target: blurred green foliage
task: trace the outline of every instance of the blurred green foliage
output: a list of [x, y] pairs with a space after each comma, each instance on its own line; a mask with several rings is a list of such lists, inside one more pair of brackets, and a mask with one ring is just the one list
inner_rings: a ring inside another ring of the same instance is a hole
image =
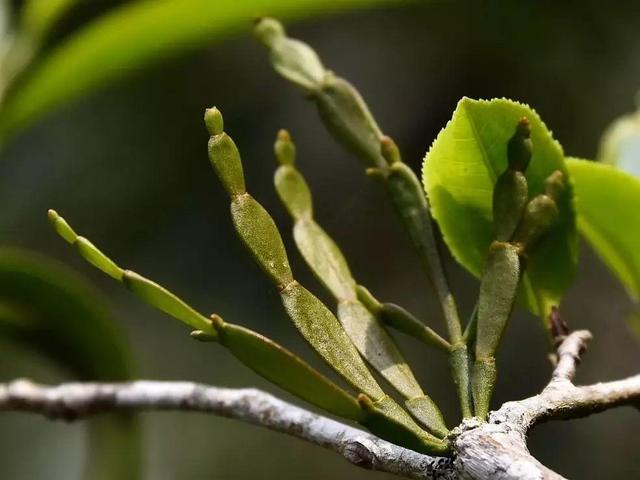
[[[118, 257], [161, 278], [177, 278], [177, 288], [191, 293], [195, 303], [205, 308], [212, 303], [271, 335], [295, 343], [276, 314], [264, 322], [264, 312], [276, 312], [277, 304], [236, 247], [221, 220], [226, 213], [221, 196], [210, 190], [211, 178], [203, 161], [201, 114], [203, 105], [223, 104], [251, 159], [254, 193], [277, 213], [277, 203], [266, 181], [272, 168], [265, 158], [275, 129], [290, 124], [305, 153], [305, 171], [317, 184], [316, 211], [329, 232], [338, 239], [359, 278], [373, 290], [409, 306], [423, 318], [437, 317], [436, 301], [427, 293], [415, 296], [416, 284], [425, 289], [408, 247], [388, 224], [390, 215], [346, 161], [292, 93], [274, 81], [254, 43], [243, 34], [229, 41], [188, 57], [155, 64], [144, 76], [128, 62], [109, 74], [110, 81], [136, 75], [35, 123], [3, 151], [0, 230], [6, 240], [65, 256], [47, 231], [42, 214], [48, 206], [57, 206], [76, 217]], [[611, 119], [628, 109], [640, 72], [636, 59], [640, 48], [637, 7], [631, 2], [618, 2], [603, 10], [601, 4], [587, 1], [578, 7], [560, 2], [447, 5], [436, 2], [312, 22], [291, 27], [313, 40], [331, 65], [356, 82], [386, 126], [407, 150], [406, 157], [415, 169], [429, 142], [450, 116], [452, 106], [463, 94], [483, 98], [505, 95], [535, 104], [568, 152], [593, 159], [599, 135]], [[217, 419], [166, 415], [149, 420], [148, 478], [249, 478], [279, 469], [285, 460], [292, 475], [366, 476], [329, 454], [289, 439]], [[633, 412], [617, 411], [580, 422], [545, 426], [535, 432], [530, 447], [541, 459], [571, 477], [633, 478], [639, 474], [631, 435], [639, 426]], [[592, 329], [597, 339], [580, 371], [585, 382], [632, 373], [640, 358], [622, 323], [615, 320], [631, 307], [621, 291], [587, 250], [578, 280], [565, 299], [565, 314], [573, 325]], [[152, 315], [105, 285], [135, 345], [142, 376], [190, 379], [235, 385], [266, 384], [210, 349], [202, 349], [178, 338], [179, 330], [148, 319]], [[0, 424], [2, 474], [14, 479], [41, 478], [33, 472], [70, 479], [79, 444], [71, 441], [82, 426], [64, 427], [8, 416]], [[508, 334], [501, 366], [505, 380], [497, 393], [499, 401], [530, 393], [547, 377], [544, 341], [520, 313]], [[411, 342], [402, 343], [420, 378], [429, 378], [448, 417], [453, 413], [456, 398], [446, 388], [442, 361], [426, 362]], [[49, 55], [56, 55], [85, 27], [66, 22], [43, 43], [42, 62], [25, 72], [25, 79], [44, 68]], [[475, 299], [475, 283], [449, 262], [453, 286], [467, 311]], [[9, 379], [35, 361], [3, 347], [0, 371]], [[239, 441], [256, 455], [252, 466], [236, 447]], [[42, 462], [30, 462], [35, 449], [43, 453]], [[591, 452], [588, 463], [574, 460], [585, 451]], [[346, 198], [332, 194], [337, 187], [349, 193]], [[604, 438], [613, 449], [597, 449]], [[97, 81], [89, 71], [90, 85], [108, 85]], [[561, 452], [551, 446], [559, 442], [564, 446]]]
[[[37, 58], [38, 42], [77, 1], [71, 0], [31, 0], [24, 5], [25, 11], [15, 33], [17, 41], [13, 46], [19, 50], [16, 54], [28, 56], [24, 61], [18, 60], [20, 69], [7, 87], [8, 91], [0, 107], [0, 140], [25, 127], [37, 117], [52, 108], [88, 93], [133, 71], [199, 46], [208, 44], [249, 26], [253, 18], [266, 13], [288, 19], [316, 14], [326, 14], [377, 3], [387, 3], [383, 0], [242, 0], [148, 0], [128, 2], [112, 10], [78, 30], [42, 58]], [[14, 74], [5, 68], [0, 74]]]
[[[49, 358], [54, 363], [73, 374], [78, 380], [123, 381], [134, 378], [129, 346], [98, 294], [82, 279], [65, 267], [34, 252], [5, 247], [0, 249], [0, 335]], [[114, 478], [138, 478], [140, 457], [137, 422], [131, 414], [107, 415], [91, 423], [90, 442], [88, 446], [90, 453], [84, 478], [95, 480]]]
[[613, 165], [640, 178], [640, 91], [636, 95], [636, 111], [631, 113], [626, 114], [618, 118], [607, 127], [600, 141], [598, 156], [598, 161], [608, 164]]
[[622, 283], [631, 297], [637, 302], [640, 297], [640, 249], [638, 243], [640, 236], [640, 215], [637, 209], [640, 205], [640, 178], [608, 165], [576, 159], [569, 159], [568, 165], [574, 182], [576, 197], [576, 209], [578, 213], [578, 226], [581, 232], [600, 255], [606, 264]]

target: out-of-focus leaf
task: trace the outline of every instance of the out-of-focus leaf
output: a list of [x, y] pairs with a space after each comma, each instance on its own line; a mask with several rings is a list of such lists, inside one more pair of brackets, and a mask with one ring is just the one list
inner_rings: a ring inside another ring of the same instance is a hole
[[128, 348], [98, 294], [75, 274], [56, 262], [34, 253], [12, 248], [0, 248], [0, 298], [5, 312], [13, 311], [12, 318], [2, 319], [2, 332], [35, 345], [40, 352], [45, 352], [82, 380], [123, 380], [130, 377], [131, 371]]
[[[607, 164], [613, 165], [640, 178], [640, 109], [635, 112], [622, 116], [613, 122], [607, 129], [603, 135], [600, 144], [598, 156], [598, 160]], [[638, 95], [638, 102], [640, 106], [640, 92]]]
[[637, 307], [634, 311], [627, 316], [627, 323], [630, 330], [636, 339], [640, 341], [640, 307]]
[[21, 11], [20, 27], [22, 34], [28, 35], [30, 39], [40, 39], [45, 36], [58, 20], [76, 4], [82, 0], [27, 0], [24, 4]]
[[368, 5], [388, 3], [388, 0], [146, 0], [129, 3], [113, 10], [86, 26], [56, 48], [13, 88], [0, 113], [0, 138], [4, 138], [18, 129], [24, 127], [47, 110], [85, 94], [161, 59], [177, 55], [188, 49], [211, 43], [243, 27], [249, 28], [253, 17], [264, 14], [275, 15], [287, 19], [335, 12]]
[[6, 35], [9, 29], [10, 21], [10, 6], [8, 1], [2, 0], [0, 3], [0, 37]]
[[[132, 374], [129, 349], [125, 340], [116, 327], [100, 298], [82, 279], [58, 263], [31, 252], [9, 248], [0, 248], [0, 334], [48, 357], [80, 380], [119, 381], [130, 379]], [[132, 416], [119, 414], [102, 417], [91, 421], [91, 441], [85, 477], [94, 480], [106, 480], [112, 478], [138, 478], [138, 436], [136, 422]]]
[[574, 183], [575, 201], [580, 233], [586, 238], [592, 247], [621, 282], [634, 300], [640, 299], [640, 214], [638, 210], [640, 206], [640, 179], [609, 165], [578, 159], [568, 159], [567, 163]]
[[[504, 99], [481, 101], [463, 98], [459, 103], [450, 121], [438, 136], [425, 158], [423, 170], [423, 181], [433, 212], [448, 246], [456, 259], [474, 275], [479, 276], [494, 234], [492, 222], [492, 193], [496, 178], [507, 168], [507, 144], [520, 118], [527, 117], [531, 124], [531, 136], [533, 144], [533, 156], [526, 173], [530, 197], [544, 192], [544, 179], [556, 169], [568, 176], [563, 151], [535, 111], [525, 105]], [[577, 262], [577, 242], [570, 184], [559, 203], [560, 217], [532, 251], [528, 261], [522, 288], [523, 299], [529, 309], [544, 318], [552, 305], [557, 303], [572, 280]]]

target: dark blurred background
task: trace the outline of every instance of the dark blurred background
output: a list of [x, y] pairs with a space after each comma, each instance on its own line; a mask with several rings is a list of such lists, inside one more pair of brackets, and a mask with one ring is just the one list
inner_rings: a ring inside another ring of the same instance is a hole
[[[183, 379], [235, 387], [256, 386], [289, 398], [238, 363], [222, 348], [192, 341], [183, 326], [143, 305], [120, 286], [85, 264], [51, 230], [46, 219], [47, 208], [55, 208], [118, 262], [166, 285], [204, 312], [212, 312], [265, 333], [318, 364], [283, 313], [275, 291], [250, 260], [234, 234], [228, 215], [228, 202], [207, 161], [203, 108], [216, 104], [225, 114], [226, 130], [234, 137], [243, 155], [249, 188], [274, 216], [286, 240], [294, 270], [300, 281], [328, 300], [295, 252], [290, 233], [291, 223], [274, 192], [272, 143], [278, 128], [289, 128], [298, 146], [300, 168], [312, 183], [318, 219], [341, 245], [357, 278], [380, 298], [402, 304], [443, 333], [443, 320], [412, 250], [381, 189], [365, 177], [357, 161], [341, 150], [323, 129], [312, 106], [298, 91], [275, 75], [248, 28], [227, 41], [129, 76], [125, 81], [51, 114], [15, 139], [0, 155], [0, 231], [2, 243], [31, 248], [69, 264], [101, 289], [132, 345], [140, 378]], [[632, 109], [634, 95], [640, 83], [640, 10], [635, 2], [400, 2], [399, 6], [289, 24], [289, 32], [315, 46], [328, 67], [351, 80], [359, 88], [384, 130], [397, 140], [408, 163], [417, 171], [429, 145], [450, 117], [459, 97], [489, 98], [503, 96], [529, 103], [537, 110], [569, 154], [593, 159], [601, 132], [613, 118]], [[288, 437], [226, 419], [196, 414], [153, 413], [141, 415], [145, 435], [144, 462], [147, 479], [344, 478], [386, 478], [348, 465], [341, 457]], [[640, 348], [624, 322], [632, 306], [622, 288], [583, 243], [579, 274], [560, 310], [572, 328], [589, 328], [596, 336], [579, 372], [579, 382], [606, 381], [638, 372]], [[617, 409], [587, 419], [542, 425], [531, 434], [530, 449], [543, 462], [570, 478], [639, 478], [638, 414], [630, 409]], [[0, 477], [14, 480], [78, 478], [84, 464], [86, 425], [56, 423], [25, 414], [3, 414], [0, 420]], [[495, 404], [537, 393], [549, 377], [548, 347], [538, 319], [523, 311], [515, 313], [498, 359], [500, 375]], [[396, 336], [426, 390], [437, 400], [451, 424], [457, 420], [457, 405], [444, 357], [401, 335]], [[44, 359], [5, 342], [0, 344], [0, 380], [26, 376], [48, 383], [69, 379]], [[447, 266], [463, 313], [469, 315], [477, 294], [477, 282], [449, 259]], [[68, 30], [87, 19], [70, 19]]]

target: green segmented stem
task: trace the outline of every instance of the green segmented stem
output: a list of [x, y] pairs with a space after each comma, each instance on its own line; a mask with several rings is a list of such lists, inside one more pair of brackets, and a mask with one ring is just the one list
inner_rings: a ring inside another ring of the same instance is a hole
[[[488, 414], [497, 376], [495, 355], [513, 308], [523, 273], [522, 260], [538, 239], [550, 226], [558, 214], [557, 200], [564, 190], [564, 175], [559, 171], [554, 171], [545, 181], [545, 192], [528, 201], [528, 186], [524, 173], [530, 162], [533, 147], [530, 138], [530, 127], [527, 118], [522, 118], [518, 123], [514, 133], [507, 146], [508, 168], [499, 178], [494, 188], [493, 199], [494, 226], [497, 239], [491, 244], [481, 279], [475, 328], [475, 361], [472, 374], [472, 391], [476, 415], [484, 419]], [[464, 338], [469, 341], [472, 331], [470, 327]]]
[[382, 133], [368, 107], [357, 90], [346, 80], [327, 71], [318, 89], [311, 92], [311, 97], [315, 102], [319, 114], [328, 130], [341, 145], [356, 155], [362, 162], [365, 167], [385, 168], [386, 163], [380, 152], [379, 144], [382, 137]]
[[[223, 130], [222, 116], [218, 109], [212, 108], [205, 112], [205, 122], [211, 135], [208, 145], [209, 158], [216, 174], [230, 196], [231, 202], [231, 214], [236, 232], [253, 257], [277, 288], [286, 312], [306, 340], [327, 363], [357, 389], [373, 399], [373, 404], [385, 405], [393, 400], [384, 393], [371, 374], [338, 320], [320, 300], [294, 280], [280, 234], [273, 220], [266, 210], [245, 190], [240, 155], [233, 141]], [[387, 426], [391, 429], [401, 429], [422, 446], [420, 451], [426, 451], [443, 448], [444, 442], [419, 428], [410, 417], [390, 416], [377, 409], [378, 414], [387, 417]], [[384, 436], [384, 428], [376, 432]]]
[[356, 403], [353, 397], [314, 369], [301, 359], [273, 341], [244, 327], [222, 322], [219, 320], [215, 322], [220, 338], [220, 343], [224, 345], [241, 361], [265, 378], [303, 399], [337, 415], [357, 421], [363, 421], [365, 415]]
[[[288, 350], [262, 335], [243, 327], [224, 322], [220, 317], [213, 315], [213, 321], [203, 316], [174, 294], [156, 283], [136, 273], [119, 267], [95, 246], [82, 237], [75, 235], [65, 220], [54, 211], [50, 209], [49, 217], [54, 228], [65, 240], [77, 247], [80, 254], [97, 268], [120, 281], [137, 296], [145, 302], [195, 329], [191, 336], [203, 340], [217, 342], [226, 347], [234, 356], [251, 369], [273, 383], [308, 402], [339, 416], [361, 422], [367, 416], [354, 397], [350, 395]], [[79, 249], [80, 244], [91, 245], [90, 249]]]
[[465, 418], [473, 416], [469, 389], [470, 379], [467, 347], [462, 337], [462, 329], [458, 311], [453, 294], [450, 289], [436, 242], [428, 202], [421, 185], [413, 171], [401, 161], [398, 149], [389, 137], [383, 137], [381, 144], [381, 150], [391, 165], [380, 172], [396, 211], [402, 220], [437, 295], [445, 318], [451, 344], [450, 355], [450, 365], [459, 400], [462, 413]]
[[317, 352], [339, 373], [344, 377], [357, 389], [369, 395], [376, 400], [382, 398], [385, 394], [373, 378], [337, 319], [325, 305], [310, 292], [296, 282], [292, 282], [288, 287], [280, 292], [284, 308], [297, 327]]
[[475, 359], [472, 378], [472, 390], [476, 415], [483, 418], [488, 414], [490, 403], [496, 380], [495, 354], [513, 307], [517, 293], [520, 277], [520, 260], [517, 247], [508, 243], [494, 241], [485, 264], [480, 286], [478, 305], [476, 342], [475, 347]]
[[277, 72], [285, 78], [303, 88], [315, 103], [325, 125], [337, 141], [358, 157], [370, 172], [378, 174], [382, 178], [394, 206], [419, 253], [419, 257], [435, 289], [443, 311], [452, 345], [451, 364], [463, 416], [468, 417], [472, 415], [469, 387], [468, 355], [462, 339], [462, 330], [457, 308], [446, 278], [434, 236], [428, 202], [419, 181], [413, 172], [402, 163], [398, 150], [388, 146], [388, 142], [360, 94], [350, 83], [325, 69], [318, 57], [308, 45], [287, 37], [283, 27], [275, 19], [265, 18], [256, 23], [255, 34], [269, 50], [272, 65]]
[[295, 147], [287, 131], [280, 130], [274, 148], [279, 165], [274, 176], [274, 183], [279, 196], [294, 220], [294, 237], [296, 244], [304, 259], [315, 275], [337, 301], [337, 316], [349, 337], [363, 357], [397, 390], [407, 399], [405, 403], [410, 412], [430, 430], [443, 438], [448, 432], [441, 413], [435, 404], [422, 390], [395, 343], [374, 315], [359, 301], [356, 291], [356, 284], [346, 260], [338, 246], [313, 218], [312, 201], [307, 182], [295, 166]]
[[357, 297], [367, 308], [372, 313], [381, 321], [387, 325], [397, 330], [415, 338], [421, 341], [425, 344], [445, 352], [449, 352], [451, 348], [451, 344], [432, 329], [419, 320], [412, 314], [402, 307], [393, 303], [385, 302], [383, 303], [378, 301], [367, 288], [361, 285], [357, 285], [356, 288]]
[[476, 415], [484, 419], [488, 414], [497, 376], [495, 355], [515, 302], [519, 283], [522, 275], [519, 248], [510, 242], [524, 220], [528, 199], [528, 185], [524, 174], [529, 164], [532, 154], [531, 132], [528, 118], [521, 118], [516, 125], [515, 131], [507, 145], [507, 169], [497, 179], [493, 193], [493, 221], [496, 239], [491, 245], [483, 270], [478, 301], [475, 314], [471, 319], [468, 331], [464, 336], [467, 343], [475, 328], [475, 359], [472, 374], [472, 393]]
[[313, 49], [303, 42], [287, 37], [281, 23], [274, 19], [266, 17], [258, 20], [255, 26], [254, 32], [261, 42], [271, 50], [271, 61], [274, 68], [278, 73], [291, 82], [309, 90], [314, 90], [323, 79], [325, 75], [325, 69], [320, 59]]
[[[281, 236], [271, 216], [244, 188], [240, 189], [234, 188], [235, 185], [244, 185], [240, 155], [233, 141], [223, 130], [210, 129], [211, 136], [208, 146], [209, 157], [215, 172], [231, 198], [231, 214], [236, 232], [253, 257], [277, 288], [287, 313], [305, 338], [320, 355], [326, 361], [343, 376], [356, 388], [375, 399], [381, 398], [384, 394], [357, 353], [353, 345], [335, 317], [317, 298], [294, 280]], [[218, 109], [208, 109], [205, 115], [208, 128], [212, 123], [222, 127], [222, 116]]]
[[493, 356], [497, 349], [504, 330], [504, 326], [511, 311], [516, 294], [520, 277], [520, 264], [517, 247], [508, 243], [495, 241], [491, 246], [486, 262], [480, 286], [480, 293], [478, 301], [478, 318], [476, 344], [476, 359]]
[[387, 164], [380, 154], [379, 144], [382, 133], [366, 104], [357, 91], [350, 83], [326, 70], [318, 56], [310, 46], [298, 40], [288, 37], [283, 27], [276, 19], [264, 18], [258, 21], [255, 27], [255, 34], [270, 52], [270, 59], [273, 67], [282, 77], [304, 89], [315, 101], [318, 111], [326, 126], [340, 144], [357, 155], [367, 167], [383, 167]]

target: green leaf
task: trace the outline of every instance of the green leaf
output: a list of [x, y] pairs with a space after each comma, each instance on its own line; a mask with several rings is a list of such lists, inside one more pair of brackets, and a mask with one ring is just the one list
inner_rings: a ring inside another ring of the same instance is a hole
[[[132, 379], [131, 357], [128, 345], [122, 333], [117, 328], [102, 300], [81, 278], [60, 264], [32, 252], [4, 247], [0, 249], [0, 335], [48, 357], [80, 380], [111, 381], [121, 381]], [[138, 448], [139, 441], [137, 423], [131, 415], [118, 414], [105, 416], [90, 422], [91, 453], [87, 463], [85, 477], [93, 480], [113, 478], [138, 478], [139, 462]]]
[[[57, 47], [33, 68], [28, 76], [15, 85], [0, 114], [0, 137], [4, 138], [19, 129], [25, 127], [46, 111], [80, 97], [149, 65], [204, 45], [209, 45], [242, 28], [250, 29], [253, 17], [266, 13], [288, 19], [314, 14], [326, 14], [368, 5], [388, 3], [383, 0], [177, 0], [148, 0], [131, 2], [114, 9], [81, 29]], [[31, 25], [45, 20], [44, 12], [41, 20], [32, 20]]]
[[0, 320], [0, 332], [35, 346], [69, 370], [78, 378], [84, 380], [104, 380], [117, 381], [131, 378], [130, 353], [126, 342], [107, 310], [101, 298], [79, 277], [60, 264], [32, 252], [5, 247], [0, 249], [0, 301], [3, 307], [3, 314]]
[[[475, 276], [480, 276], [494, 233], [492, 223], [492, 191], [497, 177], [507, 168], [507, 144], [520, 118], [526, 116], [531, 123], [533, 148], [533, 156], [526, 173], [530, 197], [544, 192], [544, 179], [556, 169], [568, 176], [562, 149], [535, 111], [525, 105], [504, 99], [481, 101], [463, 98], [458, 104], [451, 120], [438, 136], [425, 158], [423, 169], [423, 183], [431, 204], [432, 212], [454, 257]], [[526, 306], [533, 312], [545, 318], [552, 304], [557, 304], [573, 277], [577, 262], [577, 240], [573, 207], [571, 201], [572, 194], [570, 186], [559, 203], [560, 217], [534, 249], [529, 258], [521, 292]]]
[[29, 36], [30, 40], [39, 40], [46, 36], [56, 23], [80, 1], [78, 0], [27, 0], [24, 4], [20, 13], [20, 27], [23, 33]]
[[640, 179], [609, 165], [578, 159], [568, 159], [567, 163], [574, 182], [575, 201], [578, 218], [578, 229], [605, 263], [621, 282], [634, 300], [640, 299], [640, 250], [637, 245], [640, 238], [640, 216], [637, 209], [640, 204]]
[[631, 313], [627, 315], [626, 319], [628, 327], [635, 339], [640, 341], [640, 309], [636, 309]]
[[606, 130], [601, 139], [598, 156], [599, 161], [615, 166], [636, 176], [640, 176], [640, 94], [638, 94], [638, 108], [635, 112], [622, 116], [614, 121]]

